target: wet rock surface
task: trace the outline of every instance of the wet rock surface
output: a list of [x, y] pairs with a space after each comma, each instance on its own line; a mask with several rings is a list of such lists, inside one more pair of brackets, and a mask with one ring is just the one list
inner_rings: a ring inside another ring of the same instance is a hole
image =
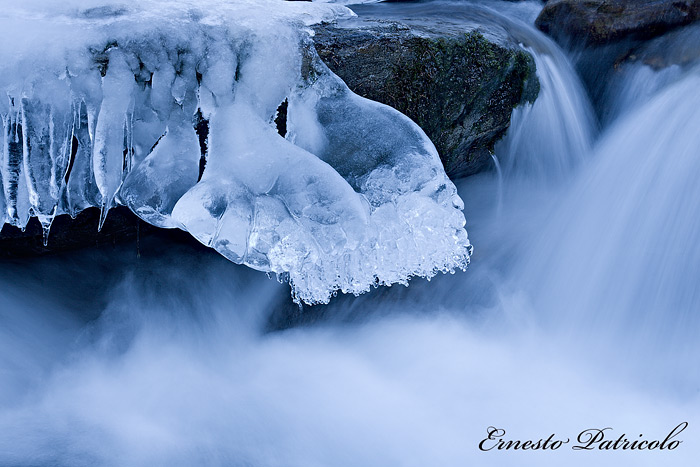
[[700, 19], [700, 0], [549, 0], [536, 20], [537, 27], [550, 35], [565, 46], [580, 46], [600, 45], [623, 40], [643, 40], [653, 38], [678, 27], [692, 23]]
[[331, 70], [342, 78], [354, 92], [364, 97], [390, 105], [408, 116], [421, 126], [437, 147], [448, 175], [453, 179], [474, 174], [488, 166], [494, 145], [503, 135], [509, 126], [512, 109], [525, 101], [534, 101], [539, 90], [533, 58], [514, 44], [489, 38], [476, 29], [455, 28], [409, 24], [399, 21], [379, 20], [361, 17], [316, 28], [315, 42], [318, 53]]

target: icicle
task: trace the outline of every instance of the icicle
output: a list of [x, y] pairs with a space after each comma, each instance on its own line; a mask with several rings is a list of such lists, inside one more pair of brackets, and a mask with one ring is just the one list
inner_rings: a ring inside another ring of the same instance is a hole
[[[8, 211], [6, 202], [6, 198], [3, 180], [5, 178], [0, 175], [0, 231], [5, 223], [9, 222]], [[7, 133], [6, 125], [7, 123], [6, 115], [2, 115], [2, 122], [3, 136]], [[2, 162], [2, 168], [0, 171], [4, 168], [4, 157], [5, 153], [3, 144], [3, 150], [0, 154], [0, 162]], [[4, 143], [4, 136], [3, 140]]]
[[10, 168], [8, 162], [9, 155], [8, 146], [10, 141], [11, 127], [11, 118], [8, 112], [2, 115], [3, 131], [3, 139], [2, 156], [0, 169], [0, 173], [2, 182], [2, 197], [3, 219], [3, 223], [10, 222], [14, 216], [14, 211], [15, 209], [11, 202], [12, 196], [9, 185], [13, 173]]
[[23, 229], [27, 225], [29, 209], [25, 179], [22, 173], [23, 169], [22, 128], [18, 118], [18, 109], [13, 98], [9, 97], [10, 104], [8, 113], [4, 118], [4, 128], [3, 161], [2, 174], [6, 208], [9, 220], [12, 224]]
[[70, 162], [74, 119], [74, 114], [70, 100], [70, 88], [64, 85], [57, 91], [57, 95], [53, 96], [53, 100], [50, 113], [50, 152], [52, 164], [51, 170], [50, 191], [52, 197], [57, 200], [62, 196], [66, 183], [65, 179]]
[[43, 241], [43, 245], [46, 246], [48, 245], [49, 235], [51, 226], [55, 217], [56, 211], [54, 207], [54, 211], [49, 215], [37, 215], [38, 219], [42, 227]]
[[58, 201], [58, 195], [57, 190], [52, 190], [52, 182], [55, 171], [51, 149], [52, 132], [51, 125], [51, 106], [36, 99], [24, 97], [21, 101], [21, 105], [23, 145], [23, 168], [26, 180], [32, 214], [38, 218], [45, 230], [49, 227], [55, 214]]
[[114, 48], [109, 51], [109, 62], [106, 74], [103, 80], [103, 98], [96, 124], [93, 151], [93, 168], [98, 188], [101, 195], [101, 213], [99, 227], [101, 229], [121, 183], [124, 155], [125, 126], [127, 125], [127, 114], [133, 94], [135, 84], [134, 75], [120, 50]]
[[99, 205], [99, 193], [94, 178], [91, 161], [92, 143], [89, 130], [90, 126], [87, 105], [81, 99], [76, 106], [75, 125], [74, 135], [77, 145], [73, 163], [66, 188], [68, 212], [73, 218], [81, 211], [88, 207]]

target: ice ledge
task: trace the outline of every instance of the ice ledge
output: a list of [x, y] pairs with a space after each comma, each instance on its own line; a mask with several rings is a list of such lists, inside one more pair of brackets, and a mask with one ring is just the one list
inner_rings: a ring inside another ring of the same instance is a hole
[[[220, 3], [226, 7], [215, 16], [181, 1], [161, 16], [147, 7], [161, 2], [146, 2], [136, 9], [112, 7], [53, 20], [53, 42], [44, 44], [52, 53], [42, 61], [37, 49], [15, 56], [3, 49], [1, 83], [9, 99], [0, 108], [4, 131], [2, 159], [2, 221], [24, 228], [30, 215], [39, 218], [47, 234], [55, 214], [76, 214], [93, 205], [106, 212], [117, 203], [126, 205], [147, 223], [166, 228], [181, 228], [235, 262], [276, 274], [290, 283], [295, 300], [325, 304], [336, 291], [359, 294], [381, 284], [404, 283], [412, 276], [429, 276], [467, 266], [471, 249], [464, 226], [461, 200], [445, 174], [434, 146], [417, 125], [394, 109], [356, 96], [319, 60], [302, 25], [325, 16], [319, 10], [271, 14], [258, 4], [243, 1]], [[199, 181], [201, 146], [193, 126], [195, 115], [209, 122], [204, 154], [206, 167]], [[273, 122], [280, 102], [288, 102], [287, 137], [279, 136]], [[75, 36], [72, 20], [90, 27]], [[264, 2], [269, 6], [287, 2]]]

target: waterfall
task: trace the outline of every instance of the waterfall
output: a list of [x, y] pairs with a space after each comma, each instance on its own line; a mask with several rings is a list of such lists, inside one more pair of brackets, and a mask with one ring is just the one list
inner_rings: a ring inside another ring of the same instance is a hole
[[644, 355], [644, 362], [634, 360], [636, 365], [663, 364], [656, 374], [682, 374], [694, 388], [698, 377], [681, 369], [700, 355], [700, 347], [693, 341], [700, 319], [695, 311], [700, 303], [697, 278], [700, 273], [700, 212], [697, 202], [699, 198], [700, 155], [700, 69], [696, 68], [661, 90], [647, 102], [629, 112], [605, 131], [595, 148], [590, 167], [583, 171], [557, 213], [543, 230], [540, 244], [534, 249], [523, 276], [538, 277], [532, 293], [535, 306], [547, 319], [567, 328], [569, 334], [596, 338], [599, 345], [613, 346], [628, 368], [631, 357]]
[[510, 176], [523, 176], [551, 183], [567, 178], [577, 167], [585, 162], [589, 154], [596, 127], [594, 116], [583, 87], [567, 60], [557, 48], [548, 43], [549, 39], [541, 39], [541, 44], [546, 45], [548, 50], [544, 51], [529, 47], [525, 47], [534, 57], [540, 82], [540, 94], [534, 104], [527, 104], [514, 110], [510, 129], [505, 138], [497, 144], [496, 152], [503, 155], [505, 170]]
[[[700, 455], [696, 432], [700, 419], [698, 388], [700, 275], [700, 70], [697, 62], [679, 62], [657, 69], [642, 61], [626, 63], [611, 79], [600, 106], [610, 110], [596, 121], [589, 98], [565, 52], [530, 26], [542, 2], [454, 1], [383, 3], [353, 7], [357, 13], [471, 27], [500, 28], [533, 54], [542, 88], [536, 103], [515, 109], [510, 129], [493, 154], [495, 169], [456, 182], [475, 249], [470, 269], [375, 289], [359, 297], [340, 293], [326, 305], [300, 308], [290, 300], [288, 287], [212, 251], [158, 235], [142, 237], [138, 250], [131, 244], [21, 261], [0, 260], [0, 465], [98, 465], [411, 466], [621, 466], [691, 465]], [[610, 427], [610, 438], [661, 439], [682, 422], [690, 423], [675, 451], [575, 451], [571, 448], [581, 430]], [[17, 112], [6, 107], [2, 188], [8, 198], [22, 201], [16, 212], [28, 211], [31, 183], [11, 170], [23, 164]], [[489, 426], [506, 429], [508, 439], [569, 439], [561, 449], [544, 452], [478, 451]], [[323, 132], [342, 126], [344, 117], [362, 120], [345, 98], [322, 102]], [[74, 109], [78, 140], [88, 141], [93, 130], [89, 108]], [[415, 247], [396, 242], [384, 264]], [[297, 128], [295, 144], [310, 151], [315, 143]], [[312, 89], [295, 104], [303, 111], [317, 97]], [[247, 137], [218, 129], [219, 141]], [[89, 163], [72, 168], [91, 174]], [[97, 187], [76, 185], [74, 189], [94, 192]], [[335, 153], [314, 152], [332, 161]], [[327, 73], [318, 78], [338, 84]]]

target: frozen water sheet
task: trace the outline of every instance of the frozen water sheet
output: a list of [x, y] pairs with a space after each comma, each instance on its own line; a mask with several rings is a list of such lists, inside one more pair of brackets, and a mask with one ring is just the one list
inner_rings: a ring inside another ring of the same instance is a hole
[[[410, 276], [426, 276], [467, 266], [471, 249], [464, 226], [463, 205], [441, 165], [435, 148], [418, 126], [394, 109], [356, 96], [318, 58], [305, 25], [352, 13], [342, 6], [274, 1], [163, 2], [151, 1], [134, 3], [70, 2], [58, 6], [33, 1], [0, 14], [0, 25], [17, 37], [36, 31], [28, 41], [0, 47], [0, 84], [8, 98], [0, 103], [3, 126], [1, 220], [23, 228], [31, 215], [39, 218], [47, 234], [55, 214], [74, 214], [89, 206], [101, 206], [104, 216], [115, 203], [125, 204], [148, 223], [167, 228], [182, 228], [232, 261], [277, 274], [290, 282], [295, 299], [311, 303], [327, 302], [334, 292], [362, 293], [379, 284], [406, 283]], [[274, 124], [279, 104], [288, 101], [287, 134], [281, 137]], [[202, 147], [193, 125], [204, 118], [208, 123], [207, 143]], [[207, 162], [199, 181], [200, 156]]]

